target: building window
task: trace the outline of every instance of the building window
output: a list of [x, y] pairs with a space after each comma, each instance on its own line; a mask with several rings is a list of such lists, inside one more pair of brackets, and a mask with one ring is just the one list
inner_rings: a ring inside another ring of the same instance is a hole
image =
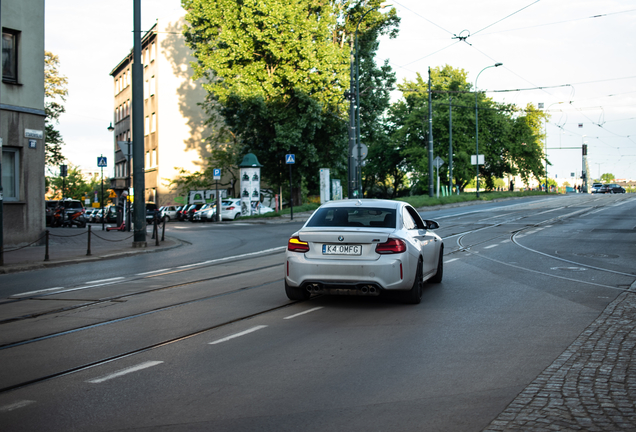
[[150, 167], [150, 152], [146, 152], [146, 159], [145, 163], [147, 169], [148, 168]]
[[144, 84], [144, 99], [148, 99], [149, 93], [149, 82], [147, 79]]
[[156, 83], [155, 76], [152, 76], [150, 80], [150, 96], [154, 96], [155, 95], [156, 87]]
[[149, 116], [146, 116], [145, 119], [145, 131], [144, 135], [147, 136], [149, 133], [150, 126], [149, 122], [150, 122]]
[[153, 62], [155, 59], [156, 44], [153, 42], [150, 49], [150, 62]]
[[152, 133], [156, 132], [156, 113], [152, 113], [150, 128], [150, 132]]
[[157, 157], [157, 151], [158, 150], [154, 149], [152, 151], [152, 163], [155, 168], [158, 164]]
[[2, 182], [4, 197], [4, 201], [18, 201], [19, 197], [19, 149], [3, 148], [2, 151]]
[[19, 32], [6, 29], [3, 29], [2, 38], [2, 78], [4, 82], [18, 83], [18, 55], [17, 51], [18, 47], [18, 38]]

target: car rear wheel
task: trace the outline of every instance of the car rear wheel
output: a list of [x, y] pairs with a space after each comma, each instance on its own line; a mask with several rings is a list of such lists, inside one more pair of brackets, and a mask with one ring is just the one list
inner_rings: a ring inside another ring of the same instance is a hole
[[433, 283], [439, 283], [442, 281], [443, 275], [443, 250], [444, 252], [443, 245], [442, 245], [440, 249], [439, 258], [437, 267], [437, 271], [436, 273], [429, 281]]
[[305, 300], [309, 299], [310, 295], [309, 291], [303, 289], [299, 287], [290, 287], [285, 279], [285, 290], [287, 297], [291, 300]]
[[423, 269], [423, 263], [421, 259], [418, 262], [415, 278], [413, 285], [411, 289], [405, 293], [404, 301], [409, 304], [420, 304], [423, 290], [423, 275], [422, 277]]

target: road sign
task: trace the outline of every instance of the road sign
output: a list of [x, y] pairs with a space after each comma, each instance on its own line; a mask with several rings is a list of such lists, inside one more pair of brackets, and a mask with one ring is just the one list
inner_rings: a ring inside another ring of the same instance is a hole
[[295, 164], [295, 154], [287, 154], [286, 157], [286, 164]]
[[484, 156], [482, 153], [478, 158], [474, 155], [471, 155], [471, 164], [474, 165], [478, 165], [476, 164], [483, 165], [484, 165], [484, 160], [485, 162]]
[[107, 158], [102, 156], [101, 156], [97, 158], [97, 166], [100, 167], [106, 167], [107, 165]]
[[[360, 150], [361, 160], [365, 160], [368, 154], [368, 147], [364, 144], [360, 143]], [[352, 152], [352, 156], [357, 162], [358, 156], [358, 149], [357, 145], [353, 148]]]
[[444, 164], [444, 162], [438, 155], [433, 161], [434, 166], [438, 169]]
[[217, 168], [216, 167], [213, 171], [213, 180], [220, 180], [221, 178], [221, 169]]
[[130, 154], [132, 154], [132, 141], [117, 141], [118, 146], [122, 152], [125, 158], [128, 159]]

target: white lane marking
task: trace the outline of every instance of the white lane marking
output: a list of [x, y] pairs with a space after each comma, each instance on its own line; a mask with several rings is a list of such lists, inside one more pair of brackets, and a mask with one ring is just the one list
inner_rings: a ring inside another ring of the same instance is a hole
[[239, 255], [228, 257], [212, 260], [192, 264], [176, 267], [179, 268], [187, 268], [209, 264], [219, 262], [250, 256], [257, 255], [265, 253], [278, 251], [281, 250], [285, 250], [288, 246], [279, 246], [281, 247], [272, 248], [260, 251]]
[[448, 260], [443, 263], [446, 264], [460, 259], [458, 258], [455, 258]]
[[0, 407], [0, 412], [7, 412], [12, 411], [16, 409], [22, 408], [31, 404], [35, 403], [35, 401], [29, 400], [23, 400], [12, 404]]
[[500, 244], [510, 243], [512, 241], [509, 239], [508, 239], [501, 241]]
[[99, 383], [115, 378], [131, 373], [161, 364], [164, 361], [147, 361], [149, 362], [142, 363], [138, 365], [130, 367], [108, 375], [90, 380], [86, 382], [93, 383]]
[[488, 249], [493, 248], [498, 246], [498, 244], [494, 244], [489, 246], [484, 247], [484, 249]]
[[235, 338], [251, 333], [264, 328], [268, 326], [266, 325], [260, 325], [251, 328], [242, 332], [234, 334], [224, 338], [208, 343], [211, 344], [216, 344], [228, 341]]
[[101, 283], [114, 281], [124, 279], [124, 277], [116, 277], [114, 278], [105, 279], [99, 280], [87, 281], [84, 283], [89, 284], [96, 284]]
[[283, 318], [284, 319], [292, 319], [299, 316], [306, 314], [322, 309], [324, 307], [316, 307], [311, 309]]
[[141, 273], [138, 273], [135, 275], [140, 276], [147, 275], [164, 271], [168, 271], [172, 269], [170, 268], [163, 268], [165, 269], [160, 269], [158, 270]]
[[65, 288], [63, 287], [55, 287], [53, 288], [45, 289], [34, 291], [20, 293], [10, 296], [10, 298], [15, 298], [24, 297], [29, 295], [36, 294], [63, 289]]

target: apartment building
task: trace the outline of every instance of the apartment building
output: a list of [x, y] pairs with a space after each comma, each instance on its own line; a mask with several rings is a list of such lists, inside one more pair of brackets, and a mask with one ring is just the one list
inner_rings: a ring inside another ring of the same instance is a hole
[[[160, 205], [174, 204], [175, 193], [169, 186], [170, 181], [178, 177], [181, 168], [193, 173], [204, 168], [205, 158], [210, 155], [204, 139], [210, 133], [205, 124], [206, 118], [199, 104], [205, 100], [206, 93], [199, 83], [192, 81], [193, 71], [189, 65], [194, 60], [185, 44], [185, 38], [181, 33], [185, 22], [183, 17], [172, 19], [160, 19], [142, 38], [144, 133], [145, 200]], [[126, 151], [127, 145], [118, 145], [117, 141], [130, 142], [132, 138], [132, 64], [134, 60], [132, 49], [112, 71], [114, 95], [114, 177], [110, 183], [118, 197], [133, 184], [129, 174], [132, 164], [127, 162]], [[135, 196], [140, 192], [134, 191]]]
[[45, 5], [44, 0], [2, 0], [1, 5], [2, 49], [2, 82], [0, 86], [0, 122], [2, 186], [3, 242], [5, 247], [31, 243], [42, 237], [45, 227], [45, 213], [44, 208], [45, 182], [44, 177], [45, 155], [44, 66], [44, 29]]

